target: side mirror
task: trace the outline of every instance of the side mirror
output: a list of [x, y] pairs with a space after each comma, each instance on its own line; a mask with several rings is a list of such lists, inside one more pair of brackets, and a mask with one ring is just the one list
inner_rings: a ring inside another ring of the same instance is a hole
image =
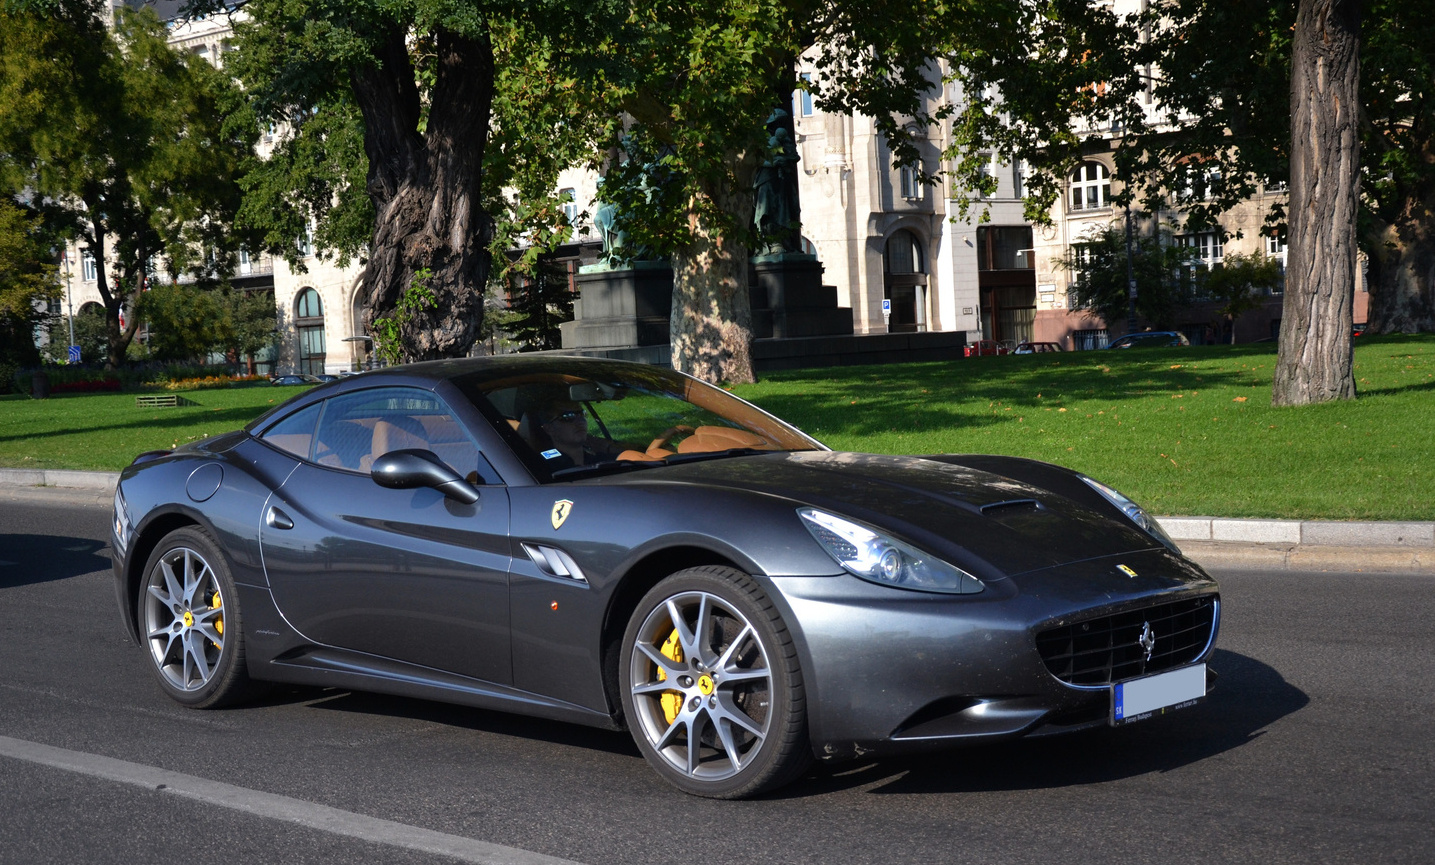
[[480, 499], [479, 492], [432, 452], [420, 449], [403, 449], [386, 453], [374, 460], [371, 471], [371, 475], [375, 483], [386, 488], [399, 489], [413, 489], [423, 487], [435, 489], [447, 497], [465, 504], [474, 504]]

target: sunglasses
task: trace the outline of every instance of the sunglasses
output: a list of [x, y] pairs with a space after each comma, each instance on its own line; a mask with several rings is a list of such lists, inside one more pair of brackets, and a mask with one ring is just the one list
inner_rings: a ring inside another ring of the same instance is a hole
[[583, 417], [583, 411], [574, 409], [564, 411], [548, 419], [545, 423], [566, 422], [573, 422]]

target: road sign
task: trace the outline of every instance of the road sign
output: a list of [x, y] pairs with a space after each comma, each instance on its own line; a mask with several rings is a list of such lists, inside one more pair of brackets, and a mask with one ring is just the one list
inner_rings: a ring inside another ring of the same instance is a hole
[[882, 302], [882, 312], [884, 316], [889, 316], [891, 313], [891, 299], [884, 299]]
[[81, 363], [81, 347], [77, 345], [70, 345], [68, 348], [68, 363]]

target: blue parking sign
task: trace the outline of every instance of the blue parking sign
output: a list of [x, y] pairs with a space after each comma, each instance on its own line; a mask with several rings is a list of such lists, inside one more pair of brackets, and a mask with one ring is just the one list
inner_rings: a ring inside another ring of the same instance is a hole
[[70, 345], [68, 348], [68, 363], [81, 363], [81, 347], [77, 345]]
[[891, 315], [891, 299], [884, 299], [882, 302], [882, 311], [884, 315]]

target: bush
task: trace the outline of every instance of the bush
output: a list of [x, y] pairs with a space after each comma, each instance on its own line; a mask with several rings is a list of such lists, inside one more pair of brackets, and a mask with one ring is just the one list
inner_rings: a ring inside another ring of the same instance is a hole
[[12, 363], [0, 362], [0, 394], [20, 393], [18, 382], [19, 367]]

